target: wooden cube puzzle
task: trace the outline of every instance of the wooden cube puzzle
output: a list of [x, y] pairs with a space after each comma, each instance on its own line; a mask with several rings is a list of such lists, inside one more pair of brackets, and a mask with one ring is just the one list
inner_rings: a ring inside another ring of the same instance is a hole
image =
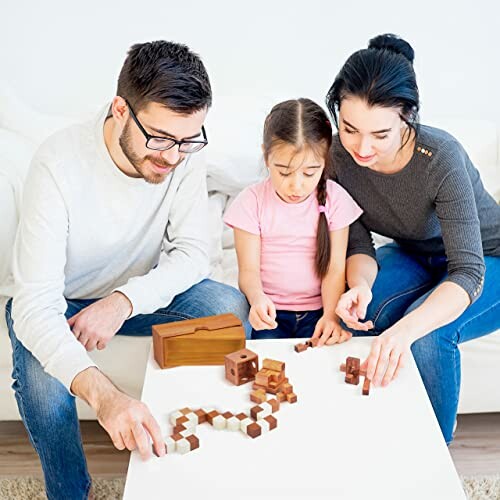
[[[199, 448], [199, 441], [195, 433], [198, 425], [206, 423], [218, 430], [240, 431], [251, 438], [255, 438], [277, 428], [277, 420], [273, 413], [279, 411], [282, 402], [296, 403], [297, 399], [292, 386], [285, 375], [285, 363], [280, 361], [268, 359], [263, 360], [263, 368], [258, 372], [258, 356], [245, 348], [227, 356], [225, 366], [226, 377], [238, 386], [245, 377], [255, 377], [249, 399], [258, 404], [250, 408], [249, 414], [242, 412], [235, 414], [230, 411], [222, 412], [213, 408], [203, 408], [195, 410], [187, 407], [172, 412], [168, 418], [172, 426], [172, 433], [165, 441], [165, 449], [167, 454], [175, 452], [183, 454]], [[274, 398], [267, 400], [267, 393], [275, 394]], [[241, 354], [245, 354], [245, 358], [241, 358]]]
[[255, 379], [255, 376], [258, 371], [258, 355], [255, 353], [245, 348], [229, 354], [225, 356], [225, 375], [227, 380], [238, 386], [246, 383]]
[[357, 385], [359, 384], [359, 377], [361, 376], [365, 377], [362, 390], [362, 395], [368, 396], [370, 392], [370, 380], [366, 376], [366, 370], [360, 368], [360, 358], [348, 357], [345, 364], [341, 364], [340, 369], [341, 372], [345, 372], [345, 382], [350, 384]]

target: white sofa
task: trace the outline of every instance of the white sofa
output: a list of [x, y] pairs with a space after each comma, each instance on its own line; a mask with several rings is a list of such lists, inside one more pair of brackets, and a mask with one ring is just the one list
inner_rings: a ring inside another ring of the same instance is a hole
[[[260, 138], [263, 120], [272, 103], [280, 98], [218, 97], [206, 123], [211, 145], [206, 149], [210, 198], [212, 277], [235, 286], [237, 277], [236, 261], [231, 232], [223, 228], [222, 214], [228, 200], [246, 185], [256, 181], [263, 173], [263, 165], [260, 156]], [[31, 157], [38, 144], [53, 131], [73, 121], [66, 118], [44, 116], [18, 100], [9, 90], [0, 88], [0, 296], [9, 294], [12, 284], [9, 279], [11, 253], [18, 219], [22, 186]], [[463, 413], [488, 412], [500, 412], [500, 394], [496, 382], [500, 357], [500, 330], [493, 334], [461, 346], [463, 369], [462, 388], [459, 411]], [[426, 122], [446, 129], [460, 139], [479, 168], [490, 192], [500, 199], [500, 144], [498, 127], [493, 123], [476, 120], [447, 119], [426, 120]], [[140, 396], [146, 360], [151, 343], [150, 338], [136, 338], [116, 336], [106, 350], [91, 353], [98, 365], [118, 386], [135, 397]], [[11, 386], [11, 349], [4, 317], [5, 297], [0, 297], [0, 420], [20, 419]], [[93, 412], [84, 404], [79, 403], [80, 419], [95, 418]]]

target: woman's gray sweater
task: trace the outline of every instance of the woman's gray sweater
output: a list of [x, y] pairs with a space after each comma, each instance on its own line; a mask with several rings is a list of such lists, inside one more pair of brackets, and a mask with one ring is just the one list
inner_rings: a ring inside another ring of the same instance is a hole
[[448, 273], [446, 280], [460, 285], [469, 295], [472, 303], [481, 295], [485, 267], [483, 255], [500, 256], [500, 207], [484, 188], [478, 171], [459, 142], [447, 132], [421, 124], [412, 158], [402, 170], [393, 174], [383, 174], [358, 165], [344, 148], [337, 134], [333, 139], [332, 152], [334, 179], [347, 190], [364, 211], [360, 219], [351, 225], [347, 256], [365, 254], [376, 258], [370, 231], [394, 239], [405, 251], [426, 255], [446, 254]]

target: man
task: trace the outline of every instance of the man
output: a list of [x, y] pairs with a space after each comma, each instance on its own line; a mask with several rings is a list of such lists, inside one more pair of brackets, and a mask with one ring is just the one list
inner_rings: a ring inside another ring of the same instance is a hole
[[13, 269], [16, 290], [6, 312], [14, 359], [13, 386], [21, 415], [42, 464], [49, 499], [88, 498], [91, 484], [81, 443], [74, 395], [83, 399], [96, 411], [99, 421], [118, 449], [138, 449], [144, 457], [149, 456], [152, 442], [157, 454], [165, 454], [160, 428], [145, 405], [121, 392], [94, 364], [86, 351], [105, 348], [116, 333], [150, 335], [153, 324], [231, 312], [246, 321], [249, 309], [243, 295], [233, 288], [205, 279], [208, 274], [206, 172], [196, 160], [196, 153], [208, 143], [203, 124], [212, 99], [209, 78], [199, 57], [183, 45], [160, 41], [132, 46], [119, 76], [116, 98], [90, 123], [70, 127], [49, 138], [35, 154], [25, 185], [23, 207], [14, 250]]

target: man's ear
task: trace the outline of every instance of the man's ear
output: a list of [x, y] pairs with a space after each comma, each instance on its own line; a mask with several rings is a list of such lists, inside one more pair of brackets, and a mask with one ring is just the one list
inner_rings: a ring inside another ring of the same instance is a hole
[[124, 98], [120, 96], [115, 96], [112, 101], [111, 110], [113, 116], [116, 121], [123, 126], [127, 120], [129, 115], [129, 111], [128, 106]]

